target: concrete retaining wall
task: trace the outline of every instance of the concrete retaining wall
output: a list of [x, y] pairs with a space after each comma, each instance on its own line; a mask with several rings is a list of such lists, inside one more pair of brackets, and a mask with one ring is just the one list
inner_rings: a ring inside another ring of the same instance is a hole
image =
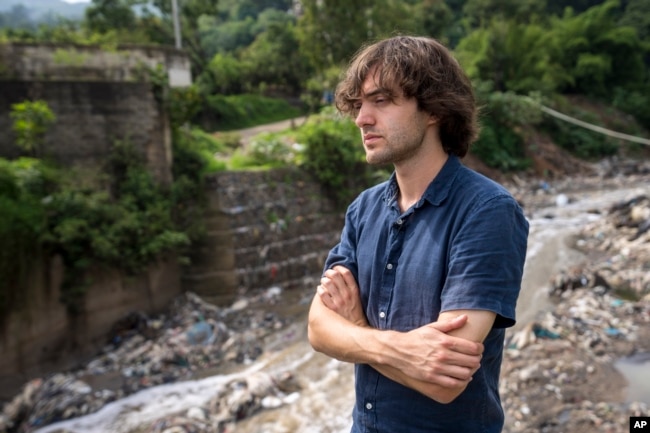
[[114, 271], [94, 270], [91, 274], [91, 284], [86, 295], [81, 311], [78, 315], [70, 315], [59, 299], [63, 271], [60, 259], [41, 257], [36, 268], [31, 273], [19, 306], [1, 319], [0, 335], [0, 400], [10, 398], [20, 385], [30, 379], [50, 372], [71, 368], [89, 359], [105, 345], [112, 326], [131, 311], [141, 311], [150, 314], [163, 312], [170, 301], [180, 293], [180, 270], [175, 259], [168, 259], [150, 267], [148, 271], [137, 277], [127, 277]]

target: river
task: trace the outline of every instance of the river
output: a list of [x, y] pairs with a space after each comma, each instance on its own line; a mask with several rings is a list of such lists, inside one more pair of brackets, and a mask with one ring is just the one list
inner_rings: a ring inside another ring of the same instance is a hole
[[[41, 429], [36, 433], [132, 433], [137, 431], [164, 415], [202, 405], [212, 397], [216, 389], [234, 378], [243, 377], [262, 371], [270, 373], [288, 371], [299, 379], [302, 389], [286, 398], [284, 406], [262, 412], [237, 424], [236, 432], [245, 433], [343, 433], [349, 431], [351, 410], [354, 397], [352, 366], [313, 352], [306, 339], [306, 310], [308, 302], [302, 297], [305, 313], [300, 320], [281, 332], [270, 350], [250, 365], [230, 374], [207, 377], [199, 380], [170, 384], [151, 388], [109, 404], [96, 413], [51, 425]], [[627, 187], [606, 191], [590, 191], [572, 195], [568, 203], [537, 210], [528, 215], [531, 225], [528, 250], [521, 293], [517, 307], [518, 323], [509, 333], [532, 321], [539, 313], [554, 307], [547, 296], [549, 278], [556, 272], [580, 261], [583, 255], [570, 248], [568, 240], [580, 227], [605, 215], [592, 212], [596, 209], [606, 211], [612, 204], [647, 192], [643, 187]], [[641, 396], [647, 400], [650, 384], [646, 384]], [[637, 374], [627, 369], [626, 374]], [[618, 365], [624, 370], [626, 365]]]

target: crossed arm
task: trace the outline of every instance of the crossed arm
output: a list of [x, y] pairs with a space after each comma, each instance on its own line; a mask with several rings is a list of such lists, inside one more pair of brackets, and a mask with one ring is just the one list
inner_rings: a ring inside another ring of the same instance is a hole
[[308, 331], [309, 340], [315, 350], [342, 361], [368, 364], [388, 378], [418, 391], [441, 404], [451, 402], [463, 391], [479, 367], [483, 348], [482, 342], [490, 330], [495, 318], [495, 313], [481, 310], [460, 310], [441, 313], [437, 321], [408, 332], [375, 329], [369, 326], [362, 308], [357, 284], [351, 272], [341, 265], [326, 271], [311, 305], [309, 314]]

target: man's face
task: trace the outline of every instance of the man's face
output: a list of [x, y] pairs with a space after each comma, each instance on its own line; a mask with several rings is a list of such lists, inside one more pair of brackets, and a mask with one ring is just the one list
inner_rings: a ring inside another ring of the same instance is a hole
[[394, 93], [398, 96], [390, 97], [378, 84], [375, 73], [370, 73], [366, 78], [362, 86], [362, 95], [355, 105], [356, 116], [355, 123], [360, 128], [367, 161], [371, 164], [399, 164], [417, 156], [418, 152], [422, 147], [427, 128], [432, 120], [430, 115], [419, 110], [415, 98], [405, 98], [401, 90]]

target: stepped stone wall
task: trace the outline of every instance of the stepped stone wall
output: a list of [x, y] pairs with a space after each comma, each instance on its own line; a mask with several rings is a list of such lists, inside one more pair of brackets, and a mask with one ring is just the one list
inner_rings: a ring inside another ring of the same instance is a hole
[[277, 285], [285, 290], [317, 284], [327, 252], [337, 243], [343, 223], [343, 212], [337, 210], [318, 185], [307, 173], [298, 169], [281, 169], [264, 172], [225, 172], [211, 176], [208, 186], [210, 205], [206, 216], [207, 238], [197, 250], [192, 266], [184, 275], [184, 287], [216, 303], [224, 303], [232, 300], [237, 295]]

